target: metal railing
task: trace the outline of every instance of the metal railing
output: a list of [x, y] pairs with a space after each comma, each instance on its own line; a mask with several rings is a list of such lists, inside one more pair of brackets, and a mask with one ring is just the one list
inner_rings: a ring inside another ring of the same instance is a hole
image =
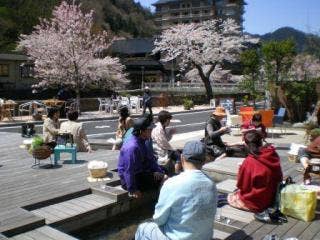
[[[148, 82], [141, 85], [142, 89], [147, 86], [151, 89], [156, 90], [165, 91], [169, 91], [190, 92], [204, 92], [205, 90], [204, 84], [200, 82], [186, 83], [173, 83], [175, 84], [168, 82], [156, 82], [148, 83]], [[214, 92], [219, 93], [239, 93], [246, 92], [240, 87], [239, 83], [212, 83], [211, 86]], [[260, 84], [255, 87], [260, 91], [263, 92], [264, 90], [264, 84]]]

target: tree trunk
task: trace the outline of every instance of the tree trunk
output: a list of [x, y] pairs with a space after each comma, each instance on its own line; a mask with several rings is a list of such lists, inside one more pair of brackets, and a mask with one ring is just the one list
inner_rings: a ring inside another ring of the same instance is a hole
[[287, 114], [290, 122], [294, 121], [293, 120], [293, 115], [292, 110], [289, 105], [288, 102], [287, 98], [285, 94], [285, 90], [284, 86], [279, 86], [277, 90], [277, 93], [278, 99], [282, 106], [286, 108]]
[[81, 114], [80, 107], [80, 90], [78, 86], [76, 88], [76, 109], [79, 113], [80, 114]]
[[210, 81], [210, 76], [215, 67], [216, 64], [212, 65], [210, 69], [207, 74], [204, 74], [202, 67], [199, 65], [195, 64], [195, 66], [197, 69], [201, 79], [203, 81], [205, 88], [208, 102], [209, 100], [209, 103], [212, 98], [213, 100], [213, 92], [212, 87]]

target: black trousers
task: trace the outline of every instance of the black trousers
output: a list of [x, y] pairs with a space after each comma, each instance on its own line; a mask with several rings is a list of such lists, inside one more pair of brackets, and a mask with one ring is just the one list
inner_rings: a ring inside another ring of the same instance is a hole
[[143, 107], [143, 116], [146, 112], [146, 109], [147, 107], [151, 115], [153, 114], [152, 110], [152, 106], [150, 105], [148, 105], [144, 104]]
[[[162, 180], [155, 180], [153, 173], [149, 172], [144, 172], [135, 175], [135, 181], [137, 186], [137, 190], [143, 192], [151, 190], [156, 190], [160, 187]], [[126, 190], [127, 190], [127, 187], [125, 182], [121, 181], [122, 188]]]

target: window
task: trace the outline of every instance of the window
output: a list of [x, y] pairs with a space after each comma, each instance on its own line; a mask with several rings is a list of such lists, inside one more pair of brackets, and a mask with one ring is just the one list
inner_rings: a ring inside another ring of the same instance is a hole
[[0, 77], [8, 77], [9, 75], [9, 64], [0, 64]]
[[20, 68], [21, 73], [21, 77], [25, 78], [29, 78], [34, 77], [34, 65], [28, 64], [23, 64], [25, 65], [21, 65]]

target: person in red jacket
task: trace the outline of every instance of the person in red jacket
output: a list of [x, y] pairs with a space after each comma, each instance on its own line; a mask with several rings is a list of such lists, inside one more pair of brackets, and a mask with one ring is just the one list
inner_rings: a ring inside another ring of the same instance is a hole
[[257, 213], [264, 211], [274, 203], [278, 185], [282, 180], [282, 172], [280, 164], [280, 159], [273, 146], [269, 145], [263, 146], [263, 137], [258, 131], [249, 131], [244, 136], [244, 140], [249, 153], [249, 154], [240, 167], [238, 173], [237, 186], [238, 190], [228, 195], [228, 203], [233, 207]]

